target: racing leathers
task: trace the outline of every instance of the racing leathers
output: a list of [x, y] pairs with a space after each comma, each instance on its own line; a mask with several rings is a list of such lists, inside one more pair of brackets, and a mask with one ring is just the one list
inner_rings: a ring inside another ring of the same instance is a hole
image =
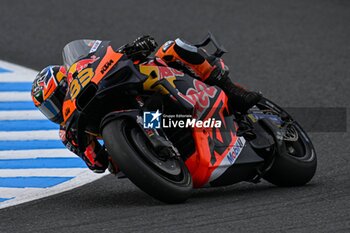
[[174, 41], [168, 41], [157, 51], [156, 56], [162, 58], [167, 64], [173, 68], [181, 70], [199, 79], [205, 83], [213, 86], [215, 85], [219, 87], [228, 95], [230, 106], [236, 111], [241, 112], [245, 112], [259, 101], [262, 97], [260, 93], [249, 91], [233, 83], [228, 76], [229, 70], [222, 59], [208, 54], [203, 48], [198, 48], [178, 38]]
[[84, 160], [89, 169], [97, 173], [102, 173], [105, 171], [109, 164], [108, 158], [108, 154], [103, 146], [98, 142], [97, 138], [89, 134], [85, 133], [84, 135], [86, 142], [86, 147], [85, 151], [81, 151], [77, 142], [76, 136], [77, 134], [76, 130], [72, 128], [67, 131], [66, 127], [61, 125], [59, 134], [62, 141], [66, 148], [77, 155]]

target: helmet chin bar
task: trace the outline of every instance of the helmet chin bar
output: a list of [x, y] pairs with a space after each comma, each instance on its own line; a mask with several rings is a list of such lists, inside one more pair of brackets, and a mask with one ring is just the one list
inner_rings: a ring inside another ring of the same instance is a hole
[[32, 89], [32, 98], [35, 105], [49, 120], [55, 123], [60, 124], [63, 120], [62, 108], [65, 97], [68, 89], [67, 80], [65, 76], [65, 71], [61, 66], [55, 65], [57, 66], [49, 66], [45, 68], [38, 74], [36, 78], [33, 82]]

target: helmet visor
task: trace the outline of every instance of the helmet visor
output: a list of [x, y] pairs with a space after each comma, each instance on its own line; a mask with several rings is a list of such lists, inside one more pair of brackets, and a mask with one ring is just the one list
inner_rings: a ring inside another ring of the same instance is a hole
[[40, 105], [38, 107], [39, 110], [50, 120], [54, 122], [59, 124], [62, 123], [63, 119], [62, 112], [62, 107], [67, 88], [67, 85], [65, 81], [62, 81], [59, 88], [48, 98]]

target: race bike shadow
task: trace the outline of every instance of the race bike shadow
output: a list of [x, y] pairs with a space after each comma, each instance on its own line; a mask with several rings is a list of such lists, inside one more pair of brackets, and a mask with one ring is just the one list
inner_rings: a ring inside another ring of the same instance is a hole
[[214, 188], [205, 188], [196, 190], [192, 195], [189, 202], [202, 202], [203, 200], [208, 201], [216, 199], [224, 200], [232, 202], [250, 201], [266, 199], [284, 199], [284, 195], [288, 200], [291, 200], [291, 196], [303, 196], [307, 193], [313, 193], [315, 189], [318, 185], [315, 182], [307, 184], [308, 185], [297, 187], [280, 187], [272, 185], [265, 181], [263, 181], [258, 185], [250, 183], [241, 183], [234, 186], [229, 186]]
[[[187, 205], [194, 205], [195, 206], [202, 203], [233, 202], [255, 202], [268, 199], [271, 200], [280, 200], [287, 201], [291, 200], [291, 196], [299, 197], [305, 195], [305, 193], [312, 193], [317, 184], [314, 182], [302, 187], [277, 187], [263, 181], [261, 184], [257, 185], [249, 183], [241, 183], [234, 186], [230, 186], [214, 188], [206, 188], [198, 189], [194, 191], [191, 198], [186, 202], [182, 204], [177, 204], [178, 206]], [[141, 191], [128, 180], [126, 179], [116, 181], [114, 176], [110, 175], [95, 184], [94, 188], [84, 192], [84, 196], [79, 198], [79, 200], [76, 199], [80, 204], [90, 208], [107, 208], [130, 207], [175, 206], [165, 204], [149, 196]], [[96, 191], [97, 187], [102, 191]]]

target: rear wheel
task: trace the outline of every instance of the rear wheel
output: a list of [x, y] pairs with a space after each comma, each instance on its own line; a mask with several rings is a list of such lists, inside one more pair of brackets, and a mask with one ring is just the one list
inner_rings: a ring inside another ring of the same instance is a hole
[[109, 153], [116, 162], [120, 168], [133, 183], [141, 189], [153, 197], [161, 201], [168, 203], [179, 203], [188, 199], [192, 191], [192, 180], [187, 168], [181, 158], [170, 158], [166, 160], [159, 157], [150, 144], [144, 134], [138, 126], [130, 120], [120, 118], [109, 123], [103, 128], [102, 134], [107, 149]]
[[263, 110], [269, 111], [273, 114], [279, 115], [288, 125], [287, 130], [283, 138], [284, 142], [284, 148], [282, 148], [282, 153], [276, 156], [271, 169], [266, 172], [263, 178], [273, 184], [280, 186], [299, 186], [308, 183], [313, 177], [316, 171], [317, 163], [316, 154], [311, 141], [307, 134], [297, 122], [293, 120], [289, 114], [277, 105], [267, 99], [263, 99], [258, 105], [259, 108]]

